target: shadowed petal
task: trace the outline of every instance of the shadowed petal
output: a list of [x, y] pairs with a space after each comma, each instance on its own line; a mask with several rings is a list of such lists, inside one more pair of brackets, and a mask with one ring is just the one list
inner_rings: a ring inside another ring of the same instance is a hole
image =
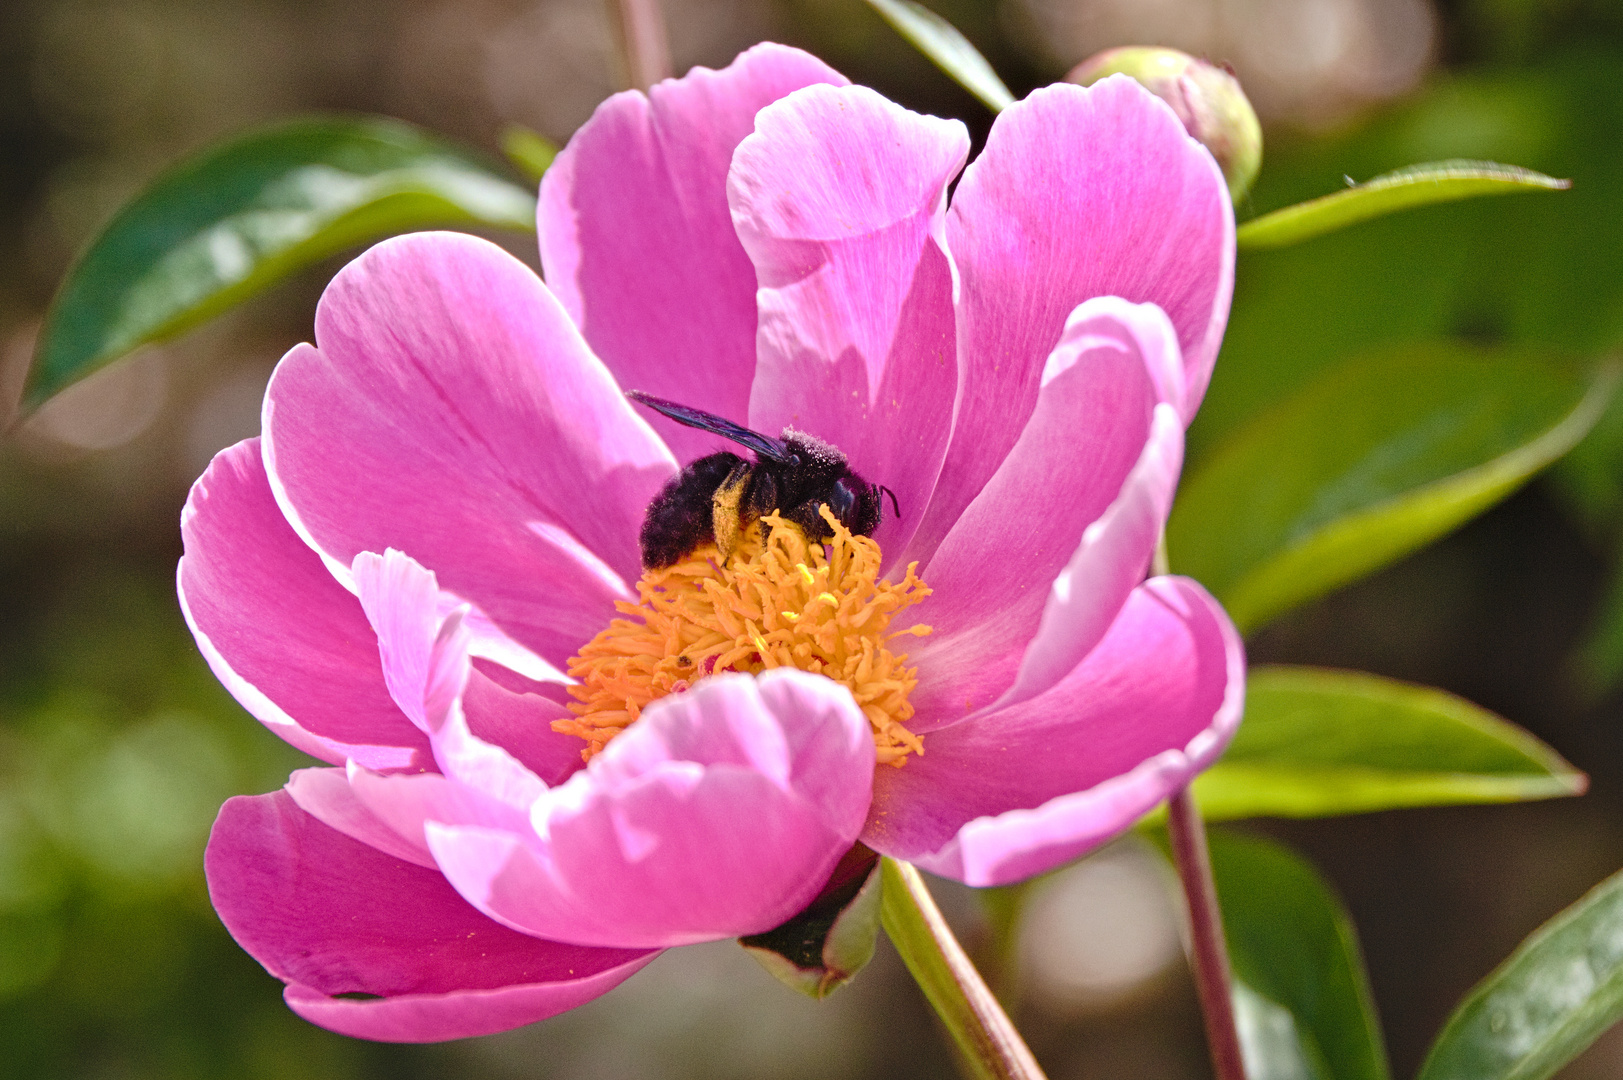
[[463, 693], [462, 705], [470, 734], [483, 741], [503, 748], [524, 767], [549, 786], [556, 786], [582, 767], [581, 739], [551, 730], [552, 721], [573, 716], [564, 704], [538, 694], [516, 692], [499, 684], [476, 668], [471, 673]]
[[582, 771], [538, 800], [532, 812], [536, 838], [529, 842], [507, 830], [427, 825], [428, 844], [437, 862], [461, 894], [493, 918], [531, 933], [585, 943], [651, 947], [696, 942], [763, 931], [779, 924], [810, 902], [860, 830], [870, 794], [874, 750], [867, 721], [845, 688], [822, 677], [779, 669], [757, 677], [717, 676], [653, 704]]
[[[399, 859], [432, 869], [436, 866], [421, 838], [419, 825], [416, 836], [374, 812], [351, 785], [350, 774], [358, 770], [365, 775], [375, 775], [352, 763], [347, 769], [331, 768], [310, 768], [293, 771], [283, 789], [300, 809], [325, 825], [372, 848]], [[444, 780], [437, 774], [415, 774], [432, 776]], [[412, 779], [414, 774], [399, 774]]]
[[903, 511], [900, 520], [888, 513], [875, 535], [883, 550], [900, 554], [927, 504], [951, 431], [958, 362], [954, 345], [951, 268], [942, 244], [946, 186], [962, 167], [970, 144], [962, 123], [913, 114], [867, 88], [816, 86], [798, 92], [760, 111], [755, 133], [740, 144], [727, 185], [734, 221], [760, 281], [758, 361], [750, 402], [750, 426], [772, 434], [791, 426], [839, 446], [861, 477], [890, 487]]
[[911, 758], [903, 768], [877, 770], [874, 800], [863, 841], [876, 850], [975, 886], [1003, 884], [1042, 872], [1115, 837], [1217, 757], [1239, 723], [1243, 706], [1244, 662], [1242, 642], [1217, 603], [1189, 578], [1156, 578], [1137, 588], [1101, 644], [1064, 680], [1042, 696], [930, 733], [924, 754]]
[[[490, 1033], [549, 1017], [606, 992], [651, 959], [655, 953], [564, 945], [519, 934], [485, 918], [457, 896], [438, 873], [399, 860], [338, 833], [301, 811], [285, 792], [228, 800], [215, 824], [206, 856], [211, 902], [238, 943], [288, 986], [288, 1004], [307, 1019], [345, 1034], [392, 1041], [427, 1042]], [[334, 999], [339, 994], [378, 994], [383, 1000]]]
[[[725, 184], [735, 148], [753, 129], [757, 111], [790, 92], [815, 83], [844, 84], [844, 78], [806, 52], [767, 43], [747, 51], [721, 72], [698, 67], [683, 78], [657, 83], [647, 97], [636, 91], [611, 96], [573, 137], [543, 179], [538, 217], [542, 262], [549, 285], [623, 386], [699, 407], [741, 423], [746, 420], [756, 356], [756, 274], [732, 227]], [[655, 417], [654, 426], [684, 462], [719, 448], [717, 438]]]
[[351, 757], [375, 769], [433, 768], [427, 738], [401, 713], [385, 688], [374, 636], [358, 603], [327, 571], [320, 558], [303, 543], [282, 516], [266, 479], [257, 438], [221, 451], [192, 488], [181, 521], [185, 552], [176, 574], [181, 607], [200, 648], [218, 678], [249, 712], [297, 749], [337, 765]]
[[649, 500], [675, 468], [668, 452], [625, 399], [545, 286], [523, 265], [487, 241], [452, 233], [419, 233], [382, 242], [345, 267], [328, 286], [317, 312], [317, 348], [298, 346], [280, 362], [267, 390], [263, 419], [266, 469], [286, 517], [347, 585], [355, 554], [397, 548], [435, 569], [445, 590], [469, 601], [512, 638], [556, 667], [605, 623], [640, 572], [636, 535]]
[[[1109, 296], [1078, 306], [1047, 364], [1037, 406], [1016, 445], [922, 571], [934, 593], [916, 609], [916, 618], [936, 631], [908, 651], [920, 674], [911, 729], [922, 733], [989, 706], [1009, 691], [1028, 652], [1038, 640], [1021, 695], [1065, 675], [1102, 634], [1148, 567], [1177, 479], [1183, 432], [1170, 405], [1157, 405], [1165, 380], [1154, 373], [1177, 356], [1165, 349], [1165, 317]], [[1055, 588], [1072, 595], [1056, 603]], [[1048, 611], [1047, 633], [1038, 638]], [[1158, 407], [1168, 418], [1156, 421]]]
[[995, 471], [1034, 407], [1042, 366], [1072, 309], [1090, 297], [1110, 295], [1162, 307], [1175, 327], [1184, 362], [1186, 390], [1179, 408], [1186, 424], [1200, 403], [1220, 344], [1232, 293], [1235, 249], [1233, 211], [1222, 174], [1208, 152], [1189, 136], [1169, 107], [1123, 75], [1084, 88], [1061, 83], [1038, 90], [998, 115], [983, 153], [969, 166], [955, 192], [947, 224], [948, 245], [960, 275], [957, 342], [966, 364], [965, 385], [951, 447], [920, 540], [922, 553], [947, 530]]

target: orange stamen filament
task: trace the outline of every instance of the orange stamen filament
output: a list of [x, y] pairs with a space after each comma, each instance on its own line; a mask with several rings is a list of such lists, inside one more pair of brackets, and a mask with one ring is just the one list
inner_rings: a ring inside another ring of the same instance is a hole
[[928, 635], [928, 625], [887, 632], [892, 617], [931, 594], [912, 564], [899, 584], [880, 580], [881, 550], [871, 538], [850, 533], [824, 505], [821, 512], [835, 534], [827, 543], [808, 543], [798, 526], [772, 513], [743, 531], [738, 547], [724, 563], [714, 545], [703, 545], [674, 566], [646, 572], [638, 584], [640, 603], [618, 602], [621, 615], [569, 660], [568, 672], [580, 682], [570, 688], [572, 718], [553, 721], [553, 730], [585, 739], [588, 760], [660, 697], [684, 691], [705, 675], [726, 671], [755, 673], [779, 666], [823, 674], [849, 688], [873, 729], [877, 763], [901, 767], [910, 753], [924, 753], [922, 739], [904, 726], [915, 712], [907, 699], [918, 681], [904, 654], [893, 653], [886, 643], [900, 637]]

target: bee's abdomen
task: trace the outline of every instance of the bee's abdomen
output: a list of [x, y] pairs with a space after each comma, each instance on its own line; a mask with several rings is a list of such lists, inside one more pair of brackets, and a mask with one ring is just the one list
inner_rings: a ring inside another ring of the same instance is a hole
[[641, 557], [645, 568], [655, 569], [672, 566], [701, 544], [713, 539], [712, 512], [712, 496], [719, 485], [743, 459], [725, 450], [694, 461], [668, 482], [650, 503], [640, 534]]

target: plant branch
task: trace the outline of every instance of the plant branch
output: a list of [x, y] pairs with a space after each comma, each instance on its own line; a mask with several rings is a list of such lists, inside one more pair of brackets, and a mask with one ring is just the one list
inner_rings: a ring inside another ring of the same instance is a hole
[[632, 88], [646, 91], [655, 83], [672, 75], [672, 69], [667, 33], [660, 0], [606, 0], [614, 28], [626, 78]]
[[1202, 1009], [1216, 1080], [1246, 1080], [1231, 996], [1230, 969], [1203, 821], [1187, 786], [1170, 797], [1168, 823], [1174, 858], [1187, 902], [1191, 932], [1193, 972]]
[[975, 1075], [986, 1080], [1046, 1080], [1043, 1073], [1026, 1045], [948, 927], [918, 871], [911, 864], [887, 858], [882, 860], [883, 888], [881, 907], [883, 926], [913, 976]]

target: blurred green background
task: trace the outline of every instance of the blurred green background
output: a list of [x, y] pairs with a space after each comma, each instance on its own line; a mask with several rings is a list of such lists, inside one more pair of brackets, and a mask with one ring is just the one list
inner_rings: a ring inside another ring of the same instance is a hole
[[[0, 441], [0, 1075], [24, 1077], [784, 1077], [946, 1075], [952, 1068], [917, 994], [890, 952], [827, 1003], [810, 1003], [781, 988], [730, 942], [671, 953], [615, 993], [567, 1016], [511, 1034], [426, 1049], [344, 1040], [301, 1022], [280, 1005], [279, 985], [231, 942], [206, 903], [200, 855], [216, 806], [232, 793], [270, 790], [304, 762], [235, 706], [197, 656], [172, 597], [180, 503], [213, 452], [257, 430], [258, 399], [275, 358], [309, 334], [314, 301], [337, 262], [318, 268], [202, 330], [93, 376]], [[1327, 367], [1368, 350], [1441, 339], [1546, 348], [1553, 357], [1602, 358], [1623, 346], [1623, 2], [1578, 0], [942, 0], [934, 5], [979, 45], [1017, 93], [1055, 78], [1095, 49], [1123, 43], [1168, 44], [1233, 64], [1268, 125], [1264, 171], [1241, 219], [1414, 161], [1487, 157], [1574, 179], [1572, 191], [1461, 203], [1392, 217], [1289, 250], [1243, 256], [1223, 359], [1191, 438], [1191, 465], [1246, 419]], [[1333, 664], [1444, 686], [1526, 725], [1594, 778], [1590, 795], [1567, 803], [1412, 811], [1309, 823], [1256, 823], [1309, 853], [1342, 891], [1360, 928], [1397, 1075], [1409, 1075], [1453, 1003], [1529, 931], [1623, 862], [1623, 656], [1623, 590], [1610, 586], [1623, 544], [1623, 405], [1542, 481], [1442, 543], [1267, 627], [1250, 644], [1253, 659]], [[617, 81], [600, 0], [6, 0], [0, 7], [0, 418], [17, 397], [42, 310], [74, 254], [122, 202], [175, 157], [247, 125], [315, 108], [402, 116], [494, 154], [504, 125], [522, 122], [562, 142]], [[1128, 841], [1047, 884], [1031, 910], [1022, 1024], [1052, 1077], [1207, 1076], [1198, 1018], [1157, 863]], [[915, 109], [963, 117], [982, 138], [990, 117], [855, 0], [666, 0], [677, 67], [719, 65], [763, 37], [799, 44]], [[1623, 1076], [1623, 1037], [1614, 1031], [1560, 1075], [1570, 1080]], [[982, 931], [969, 891], [942, 887], [943, 901], [972, 943]], [[533, 264], [529, 243], [500, 239]]]

